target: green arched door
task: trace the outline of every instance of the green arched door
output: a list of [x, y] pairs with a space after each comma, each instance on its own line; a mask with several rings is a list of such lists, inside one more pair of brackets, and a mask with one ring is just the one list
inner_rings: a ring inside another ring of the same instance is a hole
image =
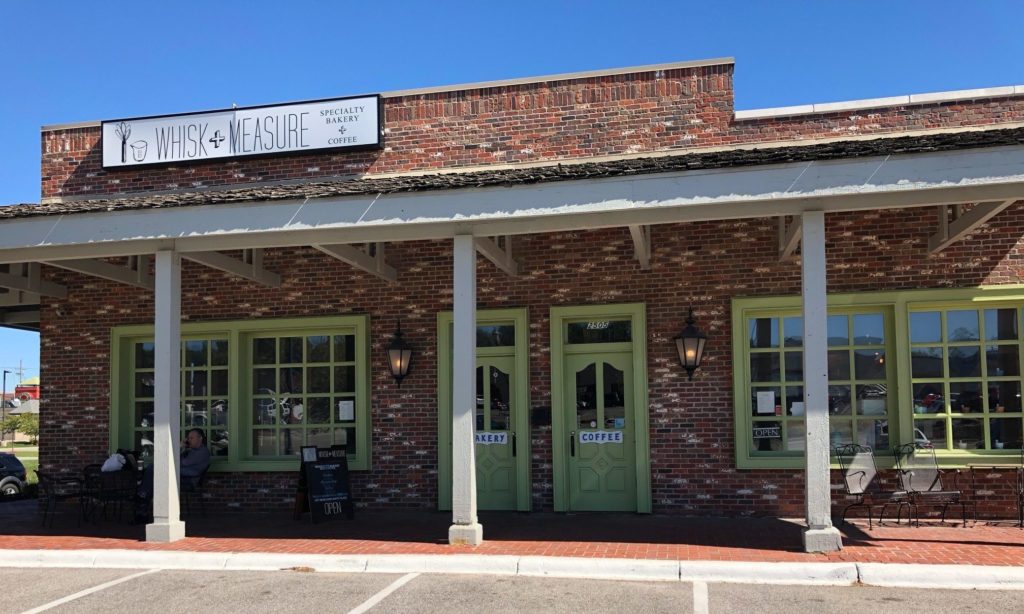
[[582, 511], [633, 511], [637, 509], [634, 407], [632, 383], [632, 358], [630, 353], [575, 354], [567, 357], [565, 375], [565, 420], [570, 429], [568, 469], [569, 475], [570, 509]]

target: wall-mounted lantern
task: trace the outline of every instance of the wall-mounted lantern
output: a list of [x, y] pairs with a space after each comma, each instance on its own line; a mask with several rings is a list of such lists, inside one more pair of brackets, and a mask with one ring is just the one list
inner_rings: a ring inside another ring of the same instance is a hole
[[395, 380], [399, 388], [403, 379], [408, 375], [413, 352], [413, 348], [402, 337], [402, 332], [400, 326], [400, 320], [396, 324], [396, 330], [392, 340], [387, 349], [391, 373]]
[[696, 328], [691, 306], [686, 321], [686, 326], [679, 335], [674, 338], [680, 362], [687, 372], [691, 382], [694, 371], [700, 367], [707, 338], [706, 334]]

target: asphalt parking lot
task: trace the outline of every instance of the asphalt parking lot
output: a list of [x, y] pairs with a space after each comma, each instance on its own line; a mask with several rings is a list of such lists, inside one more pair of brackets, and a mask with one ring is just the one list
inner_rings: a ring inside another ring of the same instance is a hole
[[675, 612], [843, 612], [884, 611], [888, 614], [899, 613], [983, 611], [1017, 611], [1023, 593], [1016, 591], [988, 591], [845, 587], [758, 585], [750, 584], [616, 581], [604, 580], [537, 578], [514, 576], [416, 574], [349, 574], [294, 571], [257, 572], [100, 569], [0, 568], [0, 580], [5, 588], [0, 612], [29, 612], [178, 613], [263, 612], [411, 612], [456, 614], [484, 612]]

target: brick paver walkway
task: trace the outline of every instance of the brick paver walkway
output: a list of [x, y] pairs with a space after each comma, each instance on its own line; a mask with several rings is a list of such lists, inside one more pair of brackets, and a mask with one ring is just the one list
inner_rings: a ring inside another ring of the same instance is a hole
[[920, 528], [888, 526], [868, 529], [865, 521], [843, 526], [845, 550], [830, 555], [814, 555], [801, 552], [801, 527], [797, 521], [762, 518], [698, 518], [620, 514], [545, 514], [481, 513], [485, 542], [479, 547], [452, 547], [445, 542], [451, 515], [446, 513], [358, 511], [355, 520], [312, 525], [308, 519], [295, 523], [287, 513], [209, 515], [187, 521], [187, 538], [169, 545], [144, 543], [144, 527], [108, 520], [79, 526], [71, 507], [49, 528], [40, 528], [34, 502], [0, 503], [0, 549], [126, 549], [218, 552], [260, 552], [330, 554], [455, 554], [526, 555], [683, 560], [777, 562], [866, 562], [1024, 566], [1024, 530], [1008, 524], [959, 526], [924, 525]]

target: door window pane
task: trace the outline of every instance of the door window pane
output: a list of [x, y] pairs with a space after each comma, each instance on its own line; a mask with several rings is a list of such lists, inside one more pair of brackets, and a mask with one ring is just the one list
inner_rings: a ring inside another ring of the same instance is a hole
[[576, 401], [577, 415], [577, 428], [583, 429], [592, 428], [597, 428], [597, 401], [596, 378], [596, 366], [591, 364], [575, 374]]
[[625, 407], [624, 372], [604, 363], [603, 370], [604, 423], [603, 428], [608, 429], [620, 429], [625, 428]]
[[592, 321], [574, 322], [567, 324], [567, 341], [571, 344], [631, 342], [631, 320], [592, 320]]
[[477, 347], [510, 347], [515, 345], [515, 330], [514, 325], [482, 325], [477, 327]]
[[490, 430], [505, 430], [509, 429], [510, 409], [510, 392], [509, 388], [510, 380], [509, 375], [496, 367], [492, 366], [490, 370]]

